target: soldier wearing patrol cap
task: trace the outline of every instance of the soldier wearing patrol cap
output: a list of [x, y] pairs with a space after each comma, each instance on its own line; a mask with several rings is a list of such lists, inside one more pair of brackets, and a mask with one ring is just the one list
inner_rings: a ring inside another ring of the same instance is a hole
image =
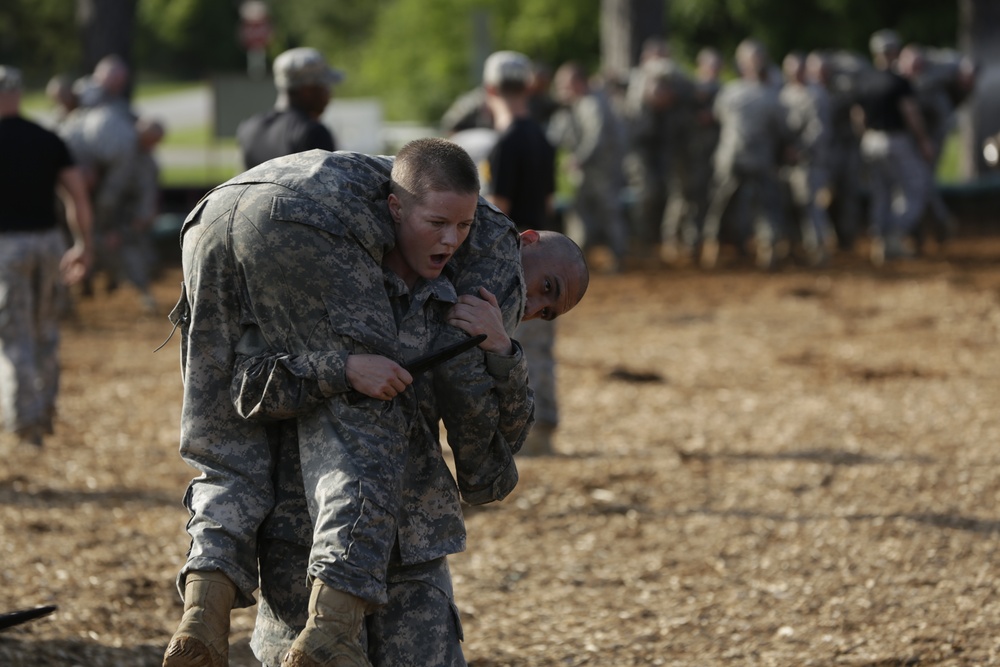
[[237, 138], [241, 151], [245, 168], [249, 169], [267, 160], [312, 149], [336, 150], [336, 141], [331, 131], [319, 119], [329, 103], [333, 86], [344, 79], [344, 72], [330, 67], [319, 50], [309, 47], [298, 47], [281, 53], [273, 63], [273, 76], [278, 95], [273, 109], [253, 116], [242, 122], [237, 130]]

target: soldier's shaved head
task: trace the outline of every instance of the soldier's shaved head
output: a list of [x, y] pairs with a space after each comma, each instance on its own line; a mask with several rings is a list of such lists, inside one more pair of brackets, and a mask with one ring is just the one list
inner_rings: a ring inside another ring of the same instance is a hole
[[569, 237], [556, 232], [527, 230], [521, 234], [521, 262], [527, 289], [527, 301], [524, 319], [554, 319], [575, 307], [582, 299], [589, 285], [589, 270], [582, 249]]
[[421, 202], [428, 192], [451, 192], [466, 194], [478, 193], [480, 189], [478, 170], [468, 153], [459, 145], [445, 139], [431, 137], [412, 141], [403, 146], [397, 154], [391, 171], [390, 182], [391, 192], [400, 198], [409, 197]]

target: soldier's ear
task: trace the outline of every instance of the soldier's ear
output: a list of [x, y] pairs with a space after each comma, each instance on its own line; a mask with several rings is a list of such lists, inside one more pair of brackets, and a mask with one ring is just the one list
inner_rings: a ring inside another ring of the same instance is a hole
[[401, 219], [401, 208], [402, 204], [399, 198], [394, 193], [390, 193], [388, 197], [388, 203], [390, 214], [394, 221], [394, 222], [399, 223]]
[[534, 230], [526, 230], [520, 233], [520, 242], [522, 246], [531, 245], [539, 241], [540, 237], [539, 233]]

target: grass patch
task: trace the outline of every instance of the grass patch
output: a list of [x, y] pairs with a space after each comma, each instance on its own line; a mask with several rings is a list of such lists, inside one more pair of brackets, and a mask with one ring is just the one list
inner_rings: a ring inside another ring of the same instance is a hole
[[956, 130], [949, 134], [944, 143], [941, 154], [936, 175], [936, 180], [940, 183], [946, 183], [950, 184], [962, 181], [961, 170], [962, 147], [960, 133]]
[[202, 89], [208, 87], [208, 83], [196, 82], [182, 82], [160, 81], [142, 82], [140, 81], [136, 87], [133, 96], [133, 100], [143, 100], [176, 93]]
[[239, 173], [239, 170], [231, 167], [220, 165], [202, 164], [204, 165], [195, 165], [164, 167], [160, 172], [160, 187], [213, 187], [224, 182]]
[[234, 148], [238, 145], [234, 137], [215, 138], [212, 133], [212, 129], [209, 125], [181, 128], [173, 131], [168, 124], [167, 133], [162, 142], [162, 146], [196, 148], [203, 147], [207, 150], [214, 148]]
[[[185, 91], [207, 88], [208, 83], [174, 82], [152, 82], [144, 83], [140, 82], [134, 91], [133, 96], [133, 101], [144, 100]], [[44, 89], [39, 90], [25, 90], [22, 95], [21, 107], [26, 117], [33, 117], [48, 113], [53, 110], [53, 105], [46, 95]]]

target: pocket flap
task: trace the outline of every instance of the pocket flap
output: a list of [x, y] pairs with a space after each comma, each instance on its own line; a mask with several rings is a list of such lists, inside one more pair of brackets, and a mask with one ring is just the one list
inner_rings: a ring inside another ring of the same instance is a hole
[[328, 208], [307, 197], [289, 196], [273, 196], [271, 208], [271, 218], [278, 221], [291, 222], [310, 226], [340, 237], [348, 236], [348, 230], [340, 221], [338, 217]]

